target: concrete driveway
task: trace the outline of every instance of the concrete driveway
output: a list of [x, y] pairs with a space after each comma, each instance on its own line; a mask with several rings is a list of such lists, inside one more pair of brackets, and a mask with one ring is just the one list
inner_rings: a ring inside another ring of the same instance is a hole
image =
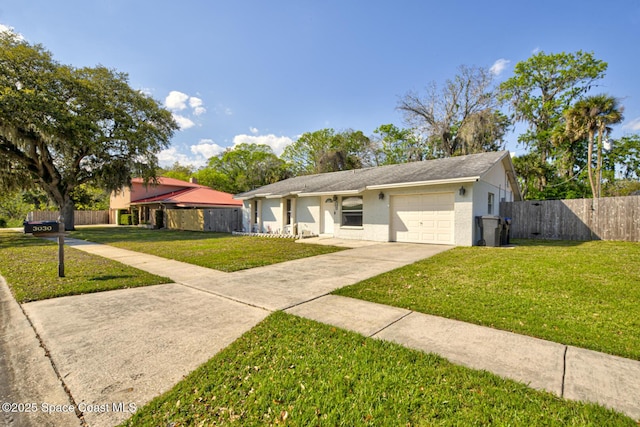
[[[168, 390], [190, 372], [209, 359], [267, 316], [271, 311], [290, 308], [325, 295], [336, 289], [445, 251], [449, 246], [384, 243], [364, 246], [340, 252], [232, 273], [224, 273], [157, 257], [70, 239], [69, 245], [171, 278], [176, 283], [52, 299], [24, 304], [23, 309], [36, 332], [58, 375], [71, 396], [73, 405], [81, 408], [84, 421], [90, 426], [112, 426], [129, 417], [133, 408], [140, 407], [156, 396]], [[32, 425], [66, 425], [53, 414]]]

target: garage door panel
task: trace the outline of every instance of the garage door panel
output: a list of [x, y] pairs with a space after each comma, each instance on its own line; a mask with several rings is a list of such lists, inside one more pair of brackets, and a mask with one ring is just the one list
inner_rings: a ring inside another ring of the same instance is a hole
[[439, 193], [437, 194], [426, 194], [393, 196], [392, 209], [391, 240], [402, 242], [453, 244], [454, 216], [454, 193]]

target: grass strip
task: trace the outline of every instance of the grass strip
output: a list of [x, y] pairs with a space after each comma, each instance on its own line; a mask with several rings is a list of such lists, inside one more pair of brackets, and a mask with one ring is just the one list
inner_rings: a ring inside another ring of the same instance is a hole
[[336, 291], [335, 294], [401, 307], [416, 311], [469, 322], [634, 359], [640, 359], [640, 243], [595, 241], [591, 242], [547, 242], [522, 240], [512, 249], [476, 247], [459, 247], [436, 256]]
[[153, 230], [134, 227], [109, 227], [107, 228], [83, 228], [71, 233], [72, 237], [172, 259], [200, 266], [227, 272], [231, 272], [279, 263], [343, 250], [343, 248], [319, 245], [299, 244], [290, 239], [237, 236], [221, 233], [169, 230]]
[[123, 264], [71, 248], [65, 247], [65, 277], [58, 278], [58, 243], [11, 231], [0, 231], [0, 274], [5, 277], [17, 301], [21, 303], [57, 297], [89, 293], [117, 289], [145, 286], [171, 282], [170, 279], [150, 274]]
[[155, 399], [138, 411], [124, 426], [258, 425], [286, 424], [293, 426], [323, 425], [332, 426], [379, 425], [547, 425], [580, 426], [585, 425], [636, 426], [632, 419], [597, 405], [567, 401], [549, 393], [533, 390], [522, 384], [500, 378], [485, 371], [478, 371], [454, 365], [437, 356], [408, 349], [392, 343], [366, 338], [358, 334], [282, 313], [278, 311], [193, 372], [171, 390]]

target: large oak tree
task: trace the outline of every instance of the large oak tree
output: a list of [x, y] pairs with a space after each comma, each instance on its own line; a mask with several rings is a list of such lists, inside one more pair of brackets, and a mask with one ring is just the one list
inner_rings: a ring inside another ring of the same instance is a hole
[[151, 97], [131, 88], [128, 83], [127, 75], [102, 66], [78, 68], [58, 63], [41, 45], [29, 43], [13, 33], [4, 32], [0, 34], [0, 185], [5, 189], [40, 187], [60, 209], [67, 229], [73, 229], [74, 190], [86, 182], [111, 192], [130, 184], [132, 175], [153, 180], [157, 166], [157, 153], [168, 146], [171, 137], [177, 126], [170, 113]]

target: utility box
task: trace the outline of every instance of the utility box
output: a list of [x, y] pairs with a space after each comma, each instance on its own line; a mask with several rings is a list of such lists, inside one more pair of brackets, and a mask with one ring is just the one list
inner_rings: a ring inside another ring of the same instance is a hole
[[57, 233], [60, 231], [59, 227], [59, 223], [56, 221], [23, 221], [25, 235], [26, 234], [42, 234]]
[[481, 239], [479, 244], [491, 247], [498, 247], [501, 245], [502, 223], [502, 219], [498, 216], [488, 216], [480, 216], [476, 218], [481, 231]]

